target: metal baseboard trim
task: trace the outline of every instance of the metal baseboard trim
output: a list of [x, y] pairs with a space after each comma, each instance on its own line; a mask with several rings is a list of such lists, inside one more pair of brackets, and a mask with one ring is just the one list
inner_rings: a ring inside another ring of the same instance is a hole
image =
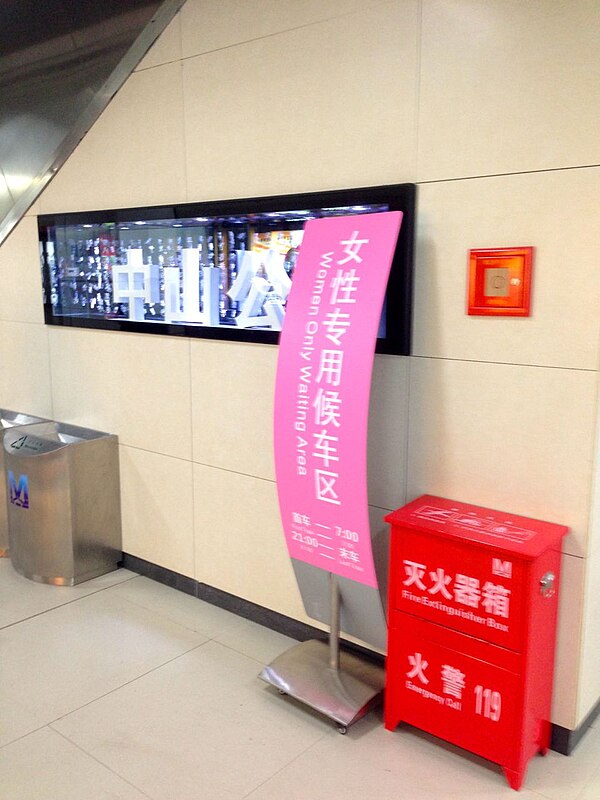
[[221, 590], [203, 583], [198, 583], [198, 598], [236, 614], [251, 621], [294, 639], [301, 641], [317, 638], [326, 639], [326, 633], [314, 627]]
[[575, 730], [571, 730], [558, 725], [552, 725], [552, 730], [551, 749], [564, 755], [569, 756], [592, 726], [594, 722], [600, 714], [600, 698], [583, 721]]
[[175, 572], [163, 567], [126, 553], [123, 553], [121, 565], [124, 568], [144, 576], [190, 595], [197, 597], [197, 582], [193, 579]]
[[[327, 635], [324, 631], [224, 591], [129, 554], [123, 553], [122, 567], [205, 601], [301, 642], [313, 639], [327, 640]], [[551, 749], [566, 756], [570, 755], [600, 714], [600, 698], [585, 719], [574, 731], [552, 723]], [[344, 648], [361, 654], [377, 663], [383, 664], [384, 658], [380, 654], [344, 640]]]
[[326, 639], [327, 635], [324, 631], [229, 593], [127, 553], [123, 553], [121, 566], [127, 569], [205, 601], [299, 641], [305, 641], [311, 639]]

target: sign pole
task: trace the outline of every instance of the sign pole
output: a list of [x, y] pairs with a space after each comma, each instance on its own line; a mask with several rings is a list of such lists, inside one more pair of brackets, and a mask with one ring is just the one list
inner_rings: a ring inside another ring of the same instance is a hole
[[339, 671], [340, 665], [339, 643], [340, 633], [340, 600], [339, 589], [336, 575], [330, 572], [330, 624], [329, 647], [329, 665], [332, 670]]

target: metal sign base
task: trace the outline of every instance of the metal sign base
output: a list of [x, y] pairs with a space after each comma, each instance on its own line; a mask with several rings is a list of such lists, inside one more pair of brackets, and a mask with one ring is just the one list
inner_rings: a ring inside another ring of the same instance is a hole
[[339, 651], [339, 621], [340, 617], [339, 594], [336, 576], [330, 574], [331, 598], [331, 626], [329, 645], [322, 641], [312, 640], [295, 645], [264, 668], [258, 677], [274, 686], [283, 694], [287, 694], [323, 714], [336, 722], [340, 733], [346, 733], [348, 728], [381, 702], [385, 680], [385, 673], [383, 668], [354, 654]]
[[274, 686], [281, 692], [295, 698], [333, 720], [341, 733], [381, 702], [384, 683], [384, 670], [377, 665], [369, 663], [354, 654], [342, 653], [340, 669], [333, 669], [329, 663], [329, 646], [323, 641], [311, 640], [296, 645], [278, 657], [260, 673], [260, 678]]

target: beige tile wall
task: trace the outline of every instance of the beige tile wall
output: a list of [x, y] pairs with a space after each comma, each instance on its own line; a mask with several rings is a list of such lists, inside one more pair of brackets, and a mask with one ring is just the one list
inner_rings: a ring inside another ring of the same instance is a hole
[[527, 0], [475, 0], [466, 3], [453, 0], [423, 0], [418, 169], [418, 181], [600, 164], [600, 107], [597, 100], [598, 40], [600, 21], [595, 0]]
[[593, 456], [593, 434], [595, 418], [596, 376], [592, 371], [558, 369], [431, 358], [414, 358], [411, 367], [411, 386], [408, 493], [411, 498], [427, 492], [568, 525], [572, 530], [564, 542], [564, 551], [579, 556], [587, 555], [588, 513], [590, 497], [590, 466]]
[[40, 213], [161, 204], [185, 200], [185, 151], [183, 122], [182, 63], [176, 62], [133, 73], [43, 193], [40, 199]]
[[555, 679], [552, 708], [552, 722], [573, 731], [583, 718], [581, 711], [580, 697], [587, 694], [592, 687], [589, 681], [585, 684], [583, 679], [589, 677], [581, 673], [581, 648], [584, 619], [584, 589], [587, 564], [587, 559], [563, 555], [561, 565], [561, 580], [558, 619], [558, 635], [554, 675]]
[[192, 453], [190, 405], [190, 342], [186, 339], [68, 328], [50, 328], [50, 354], [53, 384], [54, 411], [57, 417], [84, 426], [112, 432], [118, 435], [121, 443], [147, 451], [189, 460]]
[[[597, 305], [600, 298], [600, 272], [593, 254], [600, 252], [600, 218], [598, 195], [600, 167], [426, 184], [419, 187], [417, 272], [415, 278], [414, 354], [422, 356], [452, 359], [596, 370], [599, 358]], [[534, 245], [532, 312], [529, 318], [494, 318], [466, 315], [468, 249]]]
[[[412, 180], [415, 174], [416, 28], [416, 6], [415, 2], [375, 4], [355, 13], [186, 59], [183, 63], [189, 200], [281, 193]], [[198, 102], [186, 102], [193, 96]]]
[[195, 542], [196, 575], [205, 583], [295, 618], [306, 619], [281, 530], [275, 482], [199, 464], [194, 464]]
[[181, 42], [182, 38], [181, 23], [181, 14], [178, 12], [145, 56], [137, 66], [136, 71], [140, 71], [172, 62], [181, 60], [182, 54], [182, 49]]
[[0, 296], [0, 320], [4, 321], [43, 324], [44, 320], [39, 249], [37, 241], [37, 221], [35, 216], [25, 216], [15, 228], [0, 251], [0, 278], [2, 285]]
[[[188, 0], [182, 10], [182, 51], [185, 58], [243, 43], [344, 16], [362, 10], [373, 11], [380, 5], [393, 5], [379, 0], [274, 0], [220, 0], [219, 4], [207, 3], [203, 0]], [[415, 8], [416, 4], [411, 0], [406, 4]]]
[[583, 600], [584, 604], [582, 626], [581, 669], [577, 713], [578, 720], [583, 720], [595, 705], [600, 695], [600, 673], [598, 669], [598, 654], [600, 650], [600, 593], [598, 589], [600, 582], [600, 425], [597, 421], [595, 440], [595, 448], [590, 515], [589, 556], [587, 560]]
[[194, 551], [194, 525], [192, 464], [189, 460], [173, 458], [165, 455], [134, 448], [120, 444], [120, 463], [122, 496], [123, 551], [190, 577], [195, 576]]
[[0, 346], [2, 353], [0, 365], [0, 407], [50, 418], [53, 413], [51, 386], [51, 378], [48, 360], [48, 330], [42, 325], [17, 322], [5, 322], [0, 320]]
[[193, 458], [195, 462], [274, 481], [273, 446], [273, 401], [277, 348], [234, 342], [195, 340], [191, 346], [192, 391]]
[[37, 222], [35, 216], [25, 216], [15, 228], [0, 250], [0, 407], [51, 418], [53, 411], [50, 371], [48, 357], [48, 330], [44, 324], [42, 296], [42, 286], [37, 238]]
[[581, 648], [581, 676], [578, 687], [577, 721], [583, 720], [596, 704], [600, 695], [600, 673], [598, 669], [598, 654], [600, 650], [600, 632], [598, 622], [600, 618], [600, 593], [597, 588], [600, 580], [600, 548], [596, 548], [587, 561], [583, 595], [583, 610], [581, 628], [582, 637]]
[[[534, 0], [392, 0], [371, 3], [354, 0], [224, 0], [220, 4], [189, 0], [41, 197], [38, 213], [144, 205], [419, 180], [413, 358], [375, 358], [369, 452], [369, 500], [383, 513], [426, 491], [567, 524], [573, 529], [565, 544], [554, 722], [573, 728], [600, 695], [595, 668], [599, 630], [595, 586], [600, 577], [599, 512], [590, 515], [592, 493], [598, 364], [599, 247], [598, 163], [598, 48], [593, 46], [600, 20], [592, 0]], [[277, 350], [264, 346], [42, 327], [35, 222], [27, 217], [0, 251], [0, 351], [0, 403], [119, 433], [121, 445], [124, 538], [128, 552], [298, 619], [306, 620], [281, 534], [273, 479], [271, 413]], [[536, 247], [532, 315], [527, 319], [485, 319], [465, 315], [467, 253], [469, 248], [530, 245]]]

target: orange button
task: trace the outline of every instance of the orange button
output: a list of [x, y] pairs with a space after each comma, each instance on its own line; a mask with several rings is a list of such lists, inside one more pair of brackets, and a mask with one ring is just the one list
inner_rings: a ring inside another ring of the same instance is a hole
[[477, 249], [469, 251], [469, 276], [468, 315], [530, 316], [531, 283], [533, 247], [521, 248]]

